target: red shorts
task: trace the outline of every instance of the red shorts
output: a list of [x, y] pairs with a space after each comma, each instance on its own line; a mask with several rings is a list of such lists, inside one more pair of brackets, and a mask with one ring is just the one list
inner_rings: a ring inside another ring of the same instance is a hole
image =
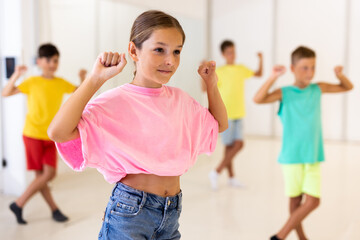
[[57, 160], [56, 147], [54, 142], [50, 140], [44, 140], [36, 139], [24, 136], [23, 135], [23, 139], [25, 147], [27, 163], [27, 169], [30, 170], [43, 170], [43, 165], [48, 165], [54, 168], [56, 168], [57, 164]]

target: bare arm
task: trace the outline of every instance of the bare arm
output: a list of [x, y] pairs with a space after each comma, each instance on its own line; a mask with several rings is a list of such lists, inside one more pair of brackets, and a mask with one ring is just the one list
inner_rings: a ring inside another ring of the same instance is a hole
[[14, 73], [11, 76], [4, 88], [2, 92], [2, 96], [5, 97], [14, 95], [20, 93], [20, 91], [15, 85], [16, 81], [27, 71], [27, 67], [24, 65], [19, 65], [21, 66], [16, 66]]
[[210, 112], [218, 122], [219, 126], [219, 132], [225, 131], [228, 127], [228, 121], [226, 109], [217, 86], [217, 77], [215, 72], [216, 64], [214, 61], [204, 63], [199, 67], [198, 72], [206, 85], [206, 89], [208, 97], [209, 107]]
[[259, 77], [261, 77], [263, 73], [263, 56], [261, 52], [260, 52], [257, 54], [259, 58], [259, 64], [258, 69], [254, 74], [254, 76]]
[[323, 93], [335, 93], [348, 91], [352, 89], [353, 88], [353, 84], [351, 82], [342, 72], [343, 68], [342, 66], [339, 66], [335, 67], [334, 71], [337, 77], [340, 82], [339, 84], [331, 84], [323, 82], [319, 82], [318, 85]]
[[207, 92], [207, 88], [206, 84], [202, 78], [200, 79], [201, 83], [201, 88], [202, 92]]
[[[207, 92], [207, 87], [205, 81], [201, 78], [200, 77], [201, 84], [201, 88], [202, 92]], [[207, 61], [206, 60], [202, 60], [200, 64], [201, 65], [205, 64]]]
[[111, 53], [104, 52], [100, 55], [95, 62], [92, 72], [84, 81], [77, 90], [65, 103], [60, 109], [52, 121], [48, 129], [48, 134], [51, 139], [56, 142], [65, 142], [79, 137], [79, 133], [77, 126], [81, 118], [82, 113], [87, 103], [100, 87], [109, 79], [120, 73], [126, 64], [125, 54]]
[[263, 84], [254, 97], [254, 102], [258, 103], [259, 104], [275, 102], [276, 101], [281, 100], [282, 96], [281, 89], [278, 89], [270, 93], [269, 92], [270, 89], [273, 85], [279, 76], [281, 76], [285, 71], [285, 67], [283, 66], [275, 66], [271, 75], [267, 81]]
[[84, 82], [85, 79], [87, 74], [87, 70], [85, 69], [80, 69], [79, 72], [79, 76], [81, 84], [83, 82]]
[[[80, 79], [80, 85], [85, 81], [87, 73], [87, 70], [83, 69], [80, 69], [78, 74]], [[76, 87], [74, 91], [76, 91], [79, 87], [80, 86]]]

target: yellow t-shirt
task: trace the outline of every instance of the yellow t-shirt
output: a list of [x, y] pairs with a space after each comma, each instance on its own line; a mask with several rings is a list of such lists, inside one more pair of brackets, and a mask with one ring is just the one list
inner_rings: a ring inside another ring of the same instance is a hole
[[239, 119], [245, 117], [245, 96], [244, 94], [245, 80], [253, 76], [254, 72], [245, 66], [243, 65], [225, 65], [215, 69], [218, 76], [218, 87], [227, 110], [228, 118], [231, 119]]
[[72, 93], [77, 87], [61, 78], [47, 79], [41, 76], [34, 76], [23, 81], [17, 88], [23, 93], [27, 94], [27, 106], [28, 110], [27, 112], [23, 134], [28, 137], [44, 140], [49, 140], [47, 133], [47, 129], [61, 105], [64, 93]]

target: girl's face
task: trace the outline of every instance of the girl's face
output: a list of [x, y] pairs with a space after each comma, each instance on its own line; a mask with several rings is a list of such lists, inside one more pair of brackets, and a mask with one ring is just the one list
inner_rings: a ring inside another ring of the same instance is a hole
[[180, 63], [180, 54], [182, 49], [183, 41], [181, 33], [175, 28], [163, 28], [161, 29], [154, 30], [149, 39], [143, 42], [141, 49], [136, 49], [136, 57], [133, 56], [131, 50], [131, 43], [130, 46], [130, 54], [136, 63], [136, 75], [133, 82], [142, 85], [140, 86], [157, 88], [168, 82], [177, 69]]

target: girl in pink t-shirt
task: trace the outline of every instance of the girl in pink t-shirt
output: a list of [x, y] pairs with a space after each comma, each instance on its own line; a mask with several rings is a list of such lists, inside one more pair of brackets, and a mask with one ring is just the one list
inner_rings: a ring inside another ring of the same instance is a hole
[[108, 80], [121, 72], [126, 64], [125, 54], [106, 52], [99, 55], [90, 74], [79, 88], [61, 108], [53, 120], [48, 130], [49, 137], [56, 142], [58, 150], [66, 163], [75, 170], [80, 171], [86, 167], [97, 168], [109, 183], [116, 183], [105, 212], [104, 221], [98, 239], [179, 239], [178, 222], [181, 210], [180, 176], [192, 166], [198, 154], [214, 152], [218, 133], [227, 129], [227, 114], [218, 90], [214, 62], [208, 62], [201, 65], [198, 71], [206, 84], [209, 103], [209, 109], [204, 108], [186, 93], [176, 88], [166, 86], [179, 65], [181, 52], [185, 39], [185, 35], [179, 22], [171, 16], [159, 11], [148, 11], [138, 16], [132, 27], [128, 52], [136, 67], [135, 76], [131, 83], [120, 86], [104, 93], [90, 101], [95, 92]]

